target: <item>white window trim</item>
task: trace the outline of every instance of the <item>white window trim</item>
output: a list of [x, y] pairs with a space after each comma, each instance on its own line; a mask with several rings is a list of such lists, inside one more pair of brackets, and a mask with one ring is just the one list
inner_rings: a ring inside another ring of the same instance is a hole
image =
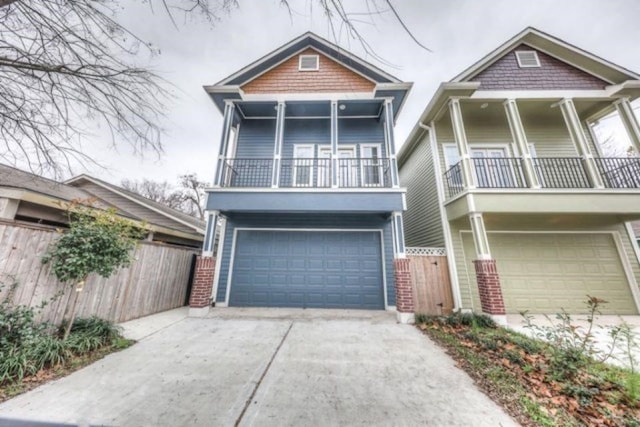
[[[319, 70], [319, 55], [317, 54], [300, 54], [299, 57], [298, 71], [304, 72], [317, 71]], [[316, 65], [315, 68], [302, 68], [303, 57], [304, 58], [308, 58], [310, 57], [314, 57], [316, 61]]]
[[[365, 143], [360, 145], [360, 163], [361, 187], [384, 187], [385, 182], [382, 158], [382, 148], [381, 144], [373, 143]], [[364, 150], [367, 148], [376, 148], [378, 151], [377, 161], [377, 165], [371, 164], [371, 166], [378, 166], [379, 183], [375, 184], [369, 184], [365, 183], [365, 175], [364, 171], [365, 165], [362, 160], [370, 159], [374, 159], [371, 157], [364, 157]]]
[[[295, 144], [293, 147], [293, 157], [294, 159], [292, 165], [292, 187], [312, 187], [313, 181], [313, 165], [298, 165], [297, 162], [298, 159], [311, 159], [312, 162], [315, 157], [315, 144]], [[297, 173], [298, 167], [310, 167], [311, 171], [308, 182], [305, 184], [298, 184], [297, 179]], [[313, 155], [309, 158], [305, 157], [301, 157], [296, 154], [297, 150], [302, 148], [306, 149], [310, 149], [313, 151]]]
[[[516, 51], [515, 53], [518, 65], [521, 68], [537, 68], [541, 67], [540, 59], [539, 58], [538, 52], [534, 50], [522, 50], [520, 51]], [[523, 64], [523, 63], [519, 54], [522, 52], [523, 53], [532, 54], [534, 55], [536, 62], [535, 64]]]
[[450, 169], [453, 165], [450, 165], [447, 158], [446, 153], [446, 149], [449, 148], [454, 147], [458, 153], [458, 158], [459, 156], [458, 164], [460, 161], [460, 156], [457, 147], [458, 146], [454, 143], [443, 143], [442, 145], [441, 143], [442, 149], [443, 162], [445, 166], [445, 172]]

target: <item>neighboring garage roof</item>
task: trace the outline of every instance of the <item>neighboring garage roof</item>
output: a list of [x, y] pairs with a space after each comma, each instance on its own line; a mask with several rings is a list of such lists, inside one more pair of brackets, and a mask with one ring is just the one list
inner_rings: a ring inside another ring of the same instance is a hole
[[[86, 175], [80, 175], [66, 181], [65, 184], [75, 187], [80, 187], [85, 191], [100, 199], [104, 199], [118, 208], [152, 224], [157, 224], [183, 231], [194, 231], [204, 235], [205, 222], [177, 210], [134, 193], [94, 177]], [[114, 195], [119, 197], [110, 197], [103, 192], [96, 191], [96, 186]], [[132, 202], [133, 206], [130, 204], [125, 205], [120, 202], [118, 202], [123, 199]], [[132, 207], [142, 208], [132, 212]]]
[[[0, 164], [0, 196], [19, 200], [48, 208], [59, 210], [65, 209], [61, 203], [76, 200], [94, 200], [97, 208], [115, 208], [119, 215], [135, 220], [144, 221], [157, 231], [195, 240], [202, 240], [204, 234], [205, 222], [104, 181], [85, 175], [78, 176], [64, 183], [56, 181], [5, 165]], [[94, 191], [99, 188], [104, 191]]]
[[92, 195], [80, 189], [24, 171], [6, 165], [0, 164], [0, 187], [5, 188], [13, 188], [22, 190], [26, 190], [66, 201], [70, 201], [76, 199], [87, 199], [92, 197]]

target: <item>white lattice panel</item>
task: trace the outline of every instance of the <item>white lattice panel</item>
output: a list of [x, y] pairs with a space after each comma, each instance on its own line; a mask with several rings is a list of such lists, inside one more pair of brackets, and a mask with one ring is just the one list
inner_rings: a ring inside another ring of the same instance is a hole
[[445, 248], [438, 248], [416, 247], [405, 247], [406, 255], [415, 256], [446, 256], [446, 252]]

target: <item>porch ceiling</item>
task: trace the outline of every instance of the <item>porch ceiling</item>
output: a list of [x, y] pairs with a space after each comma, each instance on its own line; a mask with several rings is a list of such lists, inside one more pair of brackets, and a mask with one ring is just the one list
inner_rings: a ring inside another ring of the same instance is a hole
[[[383, 107], [383, 100], [379, 99], [371, 99], [359, 100], [344, 100], [338, 101], [338, 118], [366, 117], [379, 117]], [[303, 101], [286, 101], [286, 117], [289, 118], [330, 118], [330, 111], [331, 105], [330, 101]], [[235, 104], [242, 117], [246, 119], [265, 118], [276, 118], [276, 110], [277, 102], [273, 101], [242, 101]]]
[[[503, 100], [498, 99], [494, 100], [469, 99], [461, 101], [462, 112], [465, 123], [470, 122], [475, 122], [506, 123], [506, 115]], [[522, 118], [532, 117], [549, 120], [562, 120], [562, 115], [560, 109], [555, 105], [562, 99], [518, 99], [517, 102], [519, 111]], [[612, 109], [612, 100], [576, 99], [573, 100], [577, 111], [581, 119], [585, 120], [601, 111], [606, 111]], [[445, 119], [450, 120], [447, 113]]]

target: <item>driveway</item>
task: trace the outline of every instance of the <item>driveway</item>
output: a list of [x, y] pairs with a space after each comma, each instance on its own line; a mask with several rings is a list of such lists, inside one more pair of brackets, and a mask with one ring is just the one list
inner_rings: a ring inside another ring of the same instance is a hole
[[412, 326], [396, 324], [394, 314], [387, 312], [226, 308], [212, 310], [212, 316], [202, 319], [184, 318], [184, 309], [129, 322], [126, 333], [141, 339], [132, 348], [111, 355], [67, 377], [43, 386], [0, 405], [0, 417], [87, 424], [189, 426], [245, 425], [266, 426], [306, 425], [443, 425], [480, 426], [517, 425], [500, 408], [476, 388], [471, 379], [438, 347]]

